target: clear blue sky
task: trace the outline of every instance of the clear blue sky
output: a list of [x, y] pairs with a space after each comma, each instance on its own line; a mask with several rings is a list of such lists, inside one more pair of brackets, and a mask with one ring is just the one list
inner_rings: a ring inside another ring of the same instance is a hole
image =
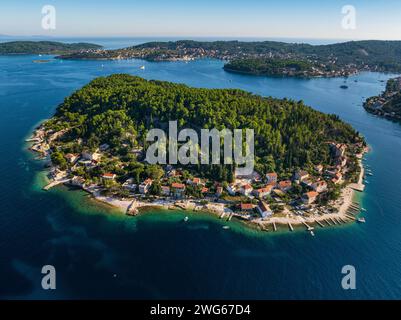
[[[88, 36], [180, 36], [185, 37], [196, 36], [221, 37], [225, 36], [238, 37], [272, 37], [346, 39], [401, 39], [401, 0], [332, 0], [328, 1], [320, 0], [204, 0], [200, 1], [186, 0], [77, 0], [23, 0], [0, 0], [0, 34], [17, 35]], [[57, 11], [57, 28], [53, 32], [41, 29], [41, 7], [48, 4], [54, 5]], [[341, 11], [342, 5], [352, 4], [356, 9], [357, 26], [355, 30], [344, 30], [341, 26], [342, 15]]]

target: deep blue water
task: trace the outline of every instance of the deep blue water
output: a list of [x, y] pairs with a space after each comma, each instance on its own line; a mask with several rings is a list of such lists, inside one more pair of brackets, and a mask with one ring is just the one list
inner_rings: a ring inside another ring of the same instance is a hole
[[[178, 62], [151, 63], [137, 60], [112, 62], [78, 61], [53, 61], [47, 64], [32, 63], [36, 56], [4, 57], [0, 58], [0, 178], [0, 298], [223, 298], [292, 299], [307, 298], [318, 299], [401, 298], [401, 171], [399, 167], [401, 156], [401, 125], [369, 115], [362, 109], [363, 98], [379, 93], [390, 75], [366, 73], [348, 79], [349, 90], [339, 89], [344, 79], [319, 79], [309, 80], [256, 77], [225, 73], [219, 60], [202, 60], [188, 63]], [[33, 160], [33, 155], [26, 151], [24, 140], [41, 120], [51, 117], [57, 105], [68, 95], [95, 77], [114, 73], [130, 73], [148, 78], [185, 83], [191, 86], [214, 88], [233, 87], [248, 90], [259, 94], [301, 99], [318, 110], [337, 114], [364, 134], [372, 149], [365, 159], [374, 172], [364, 193], [360, 196], [364, 207], [368, 209], [366, 224], [333, 228], [317, 229], [314, 239], [306, 232], [266, 234], [245, 230], [233, 222], [231, 230], [222, 230], [220, 220], [207, 216], [191, 216], [188, 224], [181, 223], [182, 213], [157, 212], [137, 218], [129, 218], [93, 203], [82, 192], [68, 192], [61, 187], [47, 192], [40, 191], [42, 163]], [[57, 272], [57, 289], [52, 291], [41, 290], [41, 267], [46, 264], [55, 265]], [[346, 291], [341, 288], [341, 267], [349, 264], [354, 265], [357, 272], [357, 290]], [[139, 70], [139, 65], [145, 65], [147, 70]]]

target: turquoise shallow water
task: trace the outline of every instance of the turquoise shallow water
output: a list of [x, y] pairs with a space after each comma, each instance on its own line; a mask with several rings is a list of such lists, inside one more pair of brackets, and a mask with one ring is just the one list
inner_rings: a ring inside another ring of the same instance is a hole
[[[401, 171], [399, 167], [401, 156], [401, 125], [366, 114], [361, 105], [365, 97], [376, 94], [384, 88], [384, 81], [392, 75], [365, 73], [348, 79], [349, 90], [339, 89], [345, 79], [315, 79], [311, 80], [268, 78], [230, 74], [222, 71], [222, 61], [204, 60], [187, 63], [179, 62], [152, 63], [137, 60], [112, 62], [74, 61], [54, 61], [46, 64], [33, 64], [34, 56], [0, 57], [0, 146], [2, 151], [0, 159], [0, 202], [0, 298], [225, 298], [290, 299], [309, 298], [316, 299], [401, 298], [401, 197]], [[232, 87], [244, 89], [260, 94], [301, 99], [318, 110], [337, 114], [365, 135], [373, 150], [366, 156], [366, 162], [374, 172], [364, 194], [360, 195], [363, 206], [368, 209], [366, 224], [318, 230], [314, 239], [306, 232], [266, 234], [244, 229], [233, 221], [231, 230], [223, 230], [221, 221], [207, 215], [190, 215], [189, 223], [182, 223], [183, 212], [153, 212], [137, 218], [130, 218], [91, 202], [83, 192], [68, 192], [64, 187], [45, 192], [40, 190], [42, 163], [32, 160], [32, 155], [25, 150], [24, 140], [36, 124], [52, 115], [56, 106], [63, 98], [95, 77], [112, 73], [131, 73], [147, 78], [185, 83], [192, 86], [213, 88]], [[55, 265], [57, 272], [57, 291], [42, 291], [40, 268], [46, 264]], [[357, 273], [357, 290], [347, 292], [341, 288], [341, 267], [348, 264], [355, 265]], [[145, 65], [146, 70], [139, 70], [140, 65]]]

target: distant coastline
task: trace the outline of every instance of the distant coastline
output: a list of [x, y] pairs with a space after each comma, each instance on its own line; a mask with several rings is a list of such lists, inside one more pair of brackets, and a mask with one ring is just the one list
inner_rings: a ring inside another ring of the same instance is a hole
[[380, 95], [371, 97], [364, 102], [363, 106], [367, 112], [386, 118], [392, 120], [400, 122], [401, 120], [401, 76], [395, 78], [389, 79], [386, 84], [386, 88]]
[[189, 61], [202, 58], [214, 58], [227, 61], [224, 68], [228, 71], [254, 75], [280, 75], [288, 77], [346, 77], [362, 71], [391, 72], [401, 72], [400, 56], [396, 53], [401, 49], [401, 41], [352, 41], [327, 45], [316, 45], [289, 43], [274, 41], [245, 42], [237, 41], [203, 41], [181, 40], [182, 41], [156, 42], [149, 42], [121, 49], [107, 50], [92, 50], [57, 56], [58, 59], [87, 60], [112, 60], [133, 59], [137, 58], [155, 62], [164, 61]]
[[158, 42], [148, 42], [126, 48], [105, 50], [99, 45], [88, 43], [73, 43], [69, 44], [49, 41], [17, 41], [0, 43], [0, 55], [29, 54], [51, 54], [56, 55], [55, 59], [76, 60], [112, 60], [141, 59], [152, 62], [173, 61], [190, 61], [203, 58], [213, 58], [228, 61], [224, 66], [225, 71], [251, 75], [311, 78], [318, 77], [347, 77], [363, 71], [384, 72], [401, 72], [400, 57], [397, 52], [401, 51], [401, 41], [353, 41], [322, 45], [316, 45], [270, 41], [247, 42], [235, 41], [203, 41], [181, 40], [180, 41]]
[[47, 55], [51, 55], [70, 54], [74, 53], [100, 49], [102, 46], [94, 44], [88, 43], [66, 43], [50, 41], [13, 41], [11, 42], [0, 42], [0, 55], [25, 55], [30, 54]]

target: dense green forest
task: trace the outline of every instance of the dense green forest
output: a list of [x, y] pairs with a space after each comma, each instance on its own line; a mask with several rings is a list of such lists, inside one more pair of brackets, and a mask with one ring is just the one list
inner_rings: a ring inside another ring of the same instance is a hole
[[386, 90], [385, 92], [393, 93], [393, 94], [389, 100], [383, 107], [383, 111], [391, 114], [392, 113], [399, 118], [401, 117], [401, 101], [400, 78], [396, 78], [392, 79], [389, 79], [386, 85]]
[[295, 76], [301, 76], [308, 72], [312, 72], [313, 64], [309, 62], [305, 61], [297, 60], [273, 59], [236, 59], [224, 65], [224, 69], [227, 71], [255, 74], [262, 75], [267, 75], [280, 76], [285, 74]]
[[68, 44], [59, 42], [47, 41], [16, 41], [10, 42], [0, 43], [0, 54], [58, 54], [76, 52], [76, 51], [92, 49], [98, 49], [102, 47], [96, 44], [84, 43], [76, 43]]
[[46, 123], [46, 127], [57, 131], [68, 128], [68, 132], [63, 137], [58, 148], [61, 153], [79, 152], [86, 148], [94, 149], [105, 143], [109, 144], [114, 155], [124, 157], [127, 153], [127, 148], [142, 146], [147, 130], [153, 127], [165, 128], [168, 121], [177, 119], [180, 128], [193, 128], [197, 131], [201, 128], [217, 129], [252, 128], [255, 132], [256, 169], [261, 172], [275, 171], [285, 173], [296, 168], [320, 163], [329, 164], [331, 160], [328, 141], [352, 143], [360, 140], [358, 133], [349, 125], [343, 122], [336, 115], [326, 115], [307, 106], [301, 101], [283, 100], [260, 96], [236, 89], [210, 89], [192, 88], [185, 85], [159, 81], [148, 81], [141, 78], [123, 74], [97, 78], [67, 98], [57, 109], [55, 116]]
[[389, 103], [383, 106], [383, 110], [388, 113], [395, 113], [393, 114], [401, 118], [401, 92], [400, 92], [395, 95], [394, 95]]

